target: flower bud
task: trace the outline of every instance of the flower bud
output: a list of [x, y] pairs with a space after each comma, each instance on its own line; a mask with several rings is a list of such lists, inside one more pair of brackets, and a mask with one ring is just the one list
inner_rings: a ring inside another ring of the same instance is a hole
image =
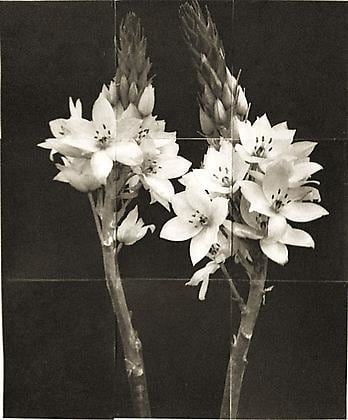
[[226, 80], [232, 93], [234, 94], [236, 93], [237, 81], [235, 77], [231, 74], [230, 70], [226, 67]]
[[204, 111], [200, 106], [200, 113], [199, 115], [201, 128], [204, 134], [207, 135], [211, 135], [214, 130], [215, 127], [212, 120], [210, 118]]
[[225, 110], [223, 104], [220, 99], [218, 99], [215, 101], [214, 108], [214, 116], [216, 123], [223, 126], [226, 121], [227, 115]]
[[151, 84], [149, 86], [145, 87], [145, 88], [140, 98], [138, 105], [138, 109], [143, 116], [147, 116], [151, 114], [153, 110], [155, 102], [154, 88], [153, 88]]
[[129, 89], [129, 85], [127, 79], [125, 75], [122, 75], [120, 82], [120, 95], [123, 108], [125, 109], [127, 108], [129, 104], [128, 93]]
[[234, 115], [232, 118], [231, 123], [231, 134], [232, 138], [234, 141], [238, 141], [240, 140], [239, 131], [239, 121], [240, 121], [238, 117]]
[[236, 110], [237, 114], [241, 115], [243, 116], [247, 114], [248, 108], [248, 103], [246, 98], [245, 93], [242, 89], [241, 86], [238, 86], [237, 91], [237, 99]]
[[58, 168], [60, 172], [54, 177], [54, 180], [62, 182], [68, 183], [74, 188], [81, 192], [86, 193], [97, 189], [101, 187], [101, 182], [95, 177], [91, 167], [90, 159], [78, 158], [63, 158], [64, 165], [56, 164], [57, 170]]
[[202, 96], [202, 100], [204, 103], [205, 104], [211, 107], [213, 107], [215, 102], [215, 97], [207, 84], [204, 85], [204, 90]]
[[230, 108], [234, 100], [233, 94], [232, 93], [227, 82], [225, 82], [223, 87], [222, 96], [222, 101], [226, 109]]
[[136, 242], [143, 238], [149, 229], [153, 233], [155, 229], [155, 225], [150, 225], [144, 226], [144, 223], [142, 219], [138, 219], [138, 210], [137, 206], [131, 211], [130, 211], [117, 230], [116, 236], [118, 241], [123, 243], [126, 245], [132, 245]]
[[128, 97], [129, 95], [129, 101], [134, 104], [137, 102], [138, 96], [138, 91], [136, 83], [133, 81], [130, 86], [129, 91]]

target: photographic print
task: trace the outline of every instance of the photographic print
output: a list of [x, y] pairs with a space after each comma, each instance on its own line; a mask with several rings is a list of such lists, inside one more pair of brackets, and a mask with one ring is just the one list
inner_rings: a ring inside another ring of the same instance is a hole
[[155, 0], [83, 1], [4, 1], [0, 3], [1, 29], [1, 130], [3, 378], [3, 418], [167, 418], [284, 419], [346, 418], [347, 332], [347, 108], [346, 3], [341, 1]]

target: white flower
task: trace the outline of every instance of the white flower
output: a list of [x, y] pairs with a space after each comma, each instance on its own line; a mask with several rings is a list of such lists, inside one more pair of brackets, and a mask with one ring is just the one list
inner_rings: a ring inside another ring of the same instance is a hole
[[212, 245], [217, 242], [219, 228], [224, 222], [227, 216], [228, 210], [228, 200], [222, 197], [217, 197], [211, 200], [204, 190], [194, 189], [188, 187], [185, 191], [177, 194], [173, 197], [172, 202], [173, 209], [177, 216], [169, 220], [163, 227], [159, 237], [173, 241], [182, 241], [191, 239], [190, 248], [190, 252], [191, 260], [194, 265], [204, 258], [208, 253]]
[[62, 157], [64, 165], [56, 164], [56, 167], [61, 171], [53, 179], [57, 181], [69, 183], [73, 187], [78, 190], [82, 192], [89, 192], [98, 189], [101, 185], [100, 181], [96, 178], [92, 170], [91, 163], [90, 159], [78, 158], [68, 158]]
[[[50, 138], [37, 145], [45, 149], [51, 149], [50, 155], [50, 159], [53, 160], [54, 155], [58, 152], [52, 146], [56, 140], [71, 135], [71, 131], [69, 128], [69, 124], [72, 120], [77, 119], [82, 119], [82, 105], [80, 99], [77, 99], [75, 105], [71, 97], [69, 97], [69, 102], [70, 118], [68, 119], [61, 118], [53, 120], [49, 122], [50, 129], [54, 137], [55, 138]], [[73, 151], [69, 156], [75, 157], [79, 157], [82, 155], [78, 149], [75, 150], [67, 146], [65, 152]], [[67, 153], [63, 153], [61, 154], [67, 155]]]
[[151, 198], [151, 203], [158, 201], [169, 211], [169, 205], [175, 192], [173, 186], [169, 180], [175, 178], [179, 177], [186, 173], [191, 165], [191, 162], [177, 155], [179, 147], [176, 143], [172, 142], [160, 148], [155, 148], [155, 140], [145, 137], [140, 144], [143, 156], [143, 161], [140, 165], [133, 167], [133, 172], [139, 177], [132, 180], [133, 183], [141, 181], [145, 188], [150, 190]]
[[140, 217], [138, 220], [138, 207], [137, 206], [131, 211], [130, 211], [117, 230], [116, 236], [118, 241], [123, 243], [126, 245], [132, 245], [143, 238], [149, 229], [153, 233], [155, 229], [155, 225], [151, 224], [151, 225], [144, 226], [144, 222]]
[[77, 157], [90, 157], [93, 171], [95, 176], [104, 184], [113, 166], [113, 162], [116, 161], [129, 166], [139, 164], [142, 160], [142, 153], [138, 145], [135, 140], [141, 125], [141, 120], [134, 118], [124, 118], [116, 121], [114, 112], [110, 103], [103, 95], [100, 95], [93, 105], [92, 114], [93, 122], [78, 118], [71, 119], [67, 125], [70, 134], [59, 139], [47, 139], [46, 142], [48, 146], [66, 156]]
[[314, 242], [311, 236], [306, 232], [302, 230], [293, 228], [288, 224], [286, 223], [285, 228], [278, 232], [272, 231], [272, 227], [270, 224], [270, 219], [264, 215], [256, 212], [250, 211], [250, 206], [244, 197], [242, 197], [240, 206], [241, 214], [245, 223], [253, 229], [254, 229], [255, 237], [245, 235], [250, 239], [260, 239], [260, 247], [265, 255], [276, 263], [283, 265], [288, 262], [288, 251], [286, 245], [289, 245], [314, 248]]
[[190, 286], [196, 286], [202, 283], [200, 288], [199, 295], [199, 300], [203, 301], [205, 298], [209, 282], [209, 278], [211, 274], [215, 273], [220, 267], [215, 261], [211, 261], [206, 264], [206, 266], [196, 271], [193, 275], [189, 282], [185, 283], [185, 285]]
[[249, 168], [249, 164], [244, 161], [234, 149], [232, 143], [227, 141], [222, 141], [218, 152], [213, 146], [209, 147], [203, 161], [203, 169], [195, 169], [180, 180], [186, 186], [188, 182], [195, 181], [200, 184], [205, 189], [212, 193], [228, 194], [229, 195], [237, 191], [239, 187], [239, 181], [243, 180]]
[[307, 190], [302, 192], [301, 187], [293, 189], [289, 188], [289, 180], [291, 173], [291, 165], [285, 161], [279, 161], [268, 168], [262, 182], [261, 186], [255, 182], [251, 181], [241, 181], [241, 190], [243, 195], [250, 203], [250, 211], [255, 211], [269, 217], [268, 228], [269, 232], [269, 236], [278, 236], [285, 231], [287, 225], [286, 219], [297, 222], [305, 222], [315, 220], [329, 213], [321, 206], [308, 201], [307, 196]]
[[286, 122], [280, 123], [272, 127], [271, 126], [266, 114], [257, 118], [253, 125], [248, 121], [244, 122], [237, 120], [238, 130], [241, 143], [236, 145], [236, 149], [240, 154], [240, 155], [246, 162], [257, 163], [265, 159], [269, 158], [273, 159], [289, 151], [290, 143], [291, 145], [296, 130], [288, 130]]

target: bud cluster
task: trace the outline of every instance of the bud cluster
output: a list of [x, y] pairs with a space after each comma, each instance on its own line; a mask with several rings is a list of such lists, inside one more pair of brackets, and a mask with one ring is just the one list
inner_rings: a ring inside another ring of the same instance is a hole
[[181, 7], [180, 11], [184, 32], [184, 37], [191, 53], [192, 59], [197, 72], [198, 81], [201, 88], [199, 95], [200, 111], [200, 122], [203, 133], [208, 137], [216, 137], [235, 138], [234, 127], [236, 118], [240, 120], [244, 120], [248, 111], [248, 104], [243, 90], [238, 84], [238, 80], [232, 75], [226, 64], [224, 49], [215, 25], [207, 8], [205, 17], [199, 5], [197, 0], [192, 0]]
[[151, 68], [151, 64], [150, 59], [146, 55], [147, 42], [142, 29], [139, 18], [133, 13], [128, 13], [121, 24], [119, 34], [119, 44], [117, 50], [117, 69], [115, 79], [115, 102], [120, 101], [124, 110], [131, 104], [135, 105], [143, 116], [150, 115], [154, 104], [149, 104], [148, 98], [150, 94], [147, 88], [151, 81], [151, 77], [149, 80], [149, 72]]

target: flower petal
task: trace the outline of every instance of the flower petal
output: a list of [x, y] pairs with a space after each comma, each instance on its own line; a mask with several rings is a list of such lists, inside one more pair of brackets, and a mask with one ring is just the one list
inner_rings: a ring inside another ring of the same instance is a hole
[[211, 204], [211, 215], [210, 219], [214, 225], [219, 227], [225, 220], [227, 216], [228, 212], [228, 200], [225, 198], [221, 197], [217, 197], [215, 198], [214, 198]]
[[166, 179], [161, 179], [155, 176], [151, 175], [146, 175], [148, 176], [144, 176], [144, 178], [148, 187], [158, 195], [165, 199], [166, 201], [171, 202], [175, 192], [173, 187], [170, 181]]
[[184, 191], [174, 195], [171, 202], [172, 204], [173, 209], [177, 216], [185, 220], [189, 220], [194, 212], [194, 210], [190, 204], [188, 203], [186, 195], [187, 195], [186, 191]]
[[143, 155], [141, 150], [139, 146], [133, 140], [128, 142], [116, 142], [108, 152], [108, 153], [112, 155], [112, 159], [121, 163], [131, 166], [135, 166], [141, 164], [143, 159]]
[[314, 241], [310, 234], [304, 231], [299, 229], [295, 229], [288, 225], [287, 229], [284, 234], [280, 240], [282, 243], [295, 246], [298, 246], [314, 248]]
[[288, 162], [282, 160], [282, 161], [276, 163], [268, 168], [265, 175], [263, 179], [262, 188], [265, 195], [269, 203], [273, 202], [275, 198], [282, 199], [286, 193], [288, 189], [289, 183], [289, 179], [290, 167]]
[[181, 176], [185, 174], [191, 166], [191, 162], [184, 158], [179, 156], [171, 158], [167, 158], [162, 159], [159, 156], [158, 163], [158, 167], [156, 175], [161, 178], [168, 179], [176, 178]]
[[268, 223], [268, 238], [270, 238], [274, 240], [274, 241], [278, 241], [283, 235], [287, 228], [287, 224], [286, 219], [285, 217], [279, 214], [270, 217]]
[[260, 246], [264, 254], [269, 258], [275, 262], [281, 265], [287, 264], [288, 260], [288, 251], [286, 245], [283, 244], [279, 242], [276, 242], [270, 241], [266, 239], [262, 239], [261, 241], [260, 239]]
[[241, 187], [241, 191], [244, 197], [249, 201], [250, 205], [249, 212], [255, 211], [268, 216], [272, 216], [274, 213], [270, 206], [270, 204], [266, 198], [264, 193], [262, 189], [259, 185], [254, 182], [250, 181], [241, 181], [240, 183]]
[[311, 175], [324, 168], [320, 164], [313, 162], [303, 162], [305, 163], [301, 163], [294, 165], [294, 171], [290, 178], [290, 182], [293, 183], [299, 182], [299, 181], [308, 179]]
[[116, 120], [115, 115], [112, 107], [110, 103], [104, 96], [100, 95], [94, 103], [92, 111], [92, 115], [93, 121], [98, 130], [110, 130], [112, 136], [115, 136]]
[[299, 141], [301, 142], [296, 142], [291, 145], [290, 148], [290, 153], [294, 155], [299, 158], [303, 158], [309, 156], [312, 152], [317, 144], [316, 142], [306, 141]]
[[306, 222], [314, 220], [329, 214], [328, 211], [318, 204], [301, 202], [292, 202], [280, 209], [280, 213], [284, 216], [289, 220], [297, 222]]
[[172, 241], [184, 241], [192, 238], [200, 232], [200, 228], [196, 228], [191, 224], [182, 220], [178, 217], [174, 217], [165, 223], [160, 233], [160, 237]]
[[92, 170], [95, 176], [100, 182], [104, 184], [106, 183], [106, 179], [110, 173], [112, 169], [113, 165], [113, 162], [108, 155], [104, 150], [102, 150], [93, 154], [92, 158], [91, 159], [91, 164]]
[[191, 260], [193, 265], [197, 264], [200, 261], [207, 255], [213, 243], [216, 243], [217, 239], [218, 231], [218, 227], [214, 226], [207, 226], [201, 230], [198, 234], [193, 237], [190, 244], [190, 252]]

